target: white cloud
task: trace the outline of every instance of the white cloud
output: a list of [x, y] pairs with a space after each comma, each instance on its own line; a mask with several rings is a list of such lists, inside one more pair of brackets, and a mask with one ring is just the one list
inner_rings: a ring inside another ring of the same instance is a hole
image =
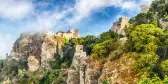
[[15, 37], [14, 37], [9, 34], [1, 34], [0, 32], [0, 59], [2, 59], [6, 57], [6, 53], [10, 53], [11, 50], [14, 42], [15, 41]]
[[28, 1], [24, 0], [0, 0], [0, 17], [2, 18], [13, 19], [11, 20], [16, 19], [21, 19], [25, 17], [26, 15], [30, 14], [33, 10], [33, 5], [30, 1], [26, 0]]
[[88, 0], [90, 1], [86, 0], [78, 0], [75, 6], [74, 7], [74, 17], [68, 20], [69, 25], [70, 24], [73, 24], [77, 22], [80, 22], [80, 20], [84, 19], [84, 18], [89, 16], [90, 15], [94, 12], [99, 10], [101, 8], [113, 6], [120, 6], [118, 5], [123, 3], [123, 0]]
[[[31, 0], [0, 0], [0, 18], [5, 18], [10, 20], [17, 19], [23, 19], [27, 16], [34, 16], [21, 23], [25, 24], [24, 25], [22, 29], [22, 31], [28, 31], [51, 30], [55, 28], [63, 28], [67, 25], [72, 25], [80, 23], [80, 21], [81, 21], [86, 18], [98, 11], [102, 8], [109, 7], [119, 7], [125, 10], [130, 12], [130, 14], [135, 14], [139, 11], [140, 7], [140, 4], [147, 3], [145, 2], [151, 3], [152, 0], [141, 0], [140, 3], [136, 3], [136, 0], [126, 0], [128, 1], [122, 0], [77, 0], [76, 4], [72, 7], [67, 7], [67, 9], [61, 11], [57, 11], [57, 8], [56, 8], [52, 10], [44, 11], [40, 11], [37, 9], [35, 9], [37, 5], [38, 4], [32, 4]], [[14, 41], [15, 41], [14, 37], [8, 34], [1, 34], [1, 31], [0, 33], [0, 47], [1, 45], [0, 52], [0, 56], [2, 56], [4, 57], [6, 52], [9, 52], [12, 47]], [[41, 3], [40, 5], [48, 5], [48, 3], [46, 4]], [[73, 17], [68, 17], [66, 16], [70, 15]]]
[[38, 13], [34, 16], [36, 16], [35, 19], [33, 19], [27, 22], [29, 23], [25, 24], [25, 31], [31, 30], [36, 31], [45, 31], [50, 30], [56, 27], [57, 26], [62, 25], [61, 22], [61, 20], [65, 18], [71, 11], [72, 13], [72, 9], [70, 8], [68, 8], [68, 9], [61, 12], [53, 11], [45, 11], [39, 14]]
[[152, 0], [141, 0], [140, 3], [136, 3], [136, 0], [126, 0], [128, 1], [124, 0], [88, 0], [90, 1], [86, 0], [77, 0], [77, 2], [73, 9], [74, 9], [74, 13], [72, 14], [75, 16], [69, 19], [67, 19], [67, 23], [71, 25], [72, 24], [78, 23], [79, 22], [83, 19], [89, 16], [95, 12], [98, 11], [100, 11], [101, 8], [110, 7], [119, 7], [123, 9], [123, 11], [123, 13], [125, 9], [125, 11], [129, 11], [130, 13], [130, 15], [135, 14], [140, 11], [140, 4], [149, 3], [151, 3]]
[[151, 4], [153, 0], [140, 0], [140, 4]]
[[125, 9], [132, 9], [132, 8], [137, 6], [137, 4], [133, 1], [128, 1], [126, 2], [125, 2], [122, 4], [121, 5], [122, 8]]
[[[66, 9], [60, 12], [55, 11], [57, 10], [47, 11], [41, 12], [41, 14], [36, 14], [36, 19], [32, 21], [30, 21], [30, 23], [26, 25], [26, 28], [32, 30], [30, 29], [37, 30], [47, 30], [52, 29], [56, 27], [64, 27], [64, 25], [73, 25], [79, 23], [80, 21], [94, 13], [94, 12], [99, 11], [100, 8], [108, 7], [115, 6], [113, 7], [118, 7], [124, 5], [125, 3], [125, 8], [128, 8], [127, 3], [126, 3], [122, 0], [88, 0], [90, 1], [86, 0], [77, 0], [76, 5], [75, 3], [74, 7], [68, 7], [68, 9]], [[70, 14], [72, 14], [72, 17], [66, 17]], [[64, 19], [63, 21], [61, 20]], [[60, 26], [61, 25], [63, 26]]]
[[[42, 5], [47, 6], [45, 5], [49, 5], [49, 3], [45, 4], [47, 3], [34, 4], [34, 6], [31, 1], [33, 0], [0, 0], [0, 6], [1, 4], [0, 11], [0, 17], [11, 19], [21, 19], [25, 17], [26, 15], [31, 16], [32, 13], [33, 19], [30, 19], [22, 23], [24, 23], [25, 24], [24, 29], [25, 27], [25, 31], [30, 30], [49, 30], [54, 28], [58, 26], [67, 24], [68, 25], [72, 25], [78, 23], [85, 18], [89, 16], [95, 12], [100, 10], [102, 8], [114, 6], [112, 7], [120, 7], [123, 9], [129, 10], [130, 9], [131, 11], [135, 9], [132, 8], [137, 8], [137, 3], [136, 5], [135, 1], [114, 0], [76, 0], [76, 5], [75, 3], [74, 7], [66, 7], [69, 8], [58, 12], [56, 8], [52, 10], [48, 11], [40, 11], [37, 9], [33, 9], [38, 5], [43, 7]], [[72, 17], [68, 17], [66, 16], [70, 14], [72, 14]], [[142, 0], [141, 2], [145, 2], [147, 0]], [[61, 20], [64, 19], [64, 22]], [[52, 2], [51, 4], [53, 4]], [[151, 0], [148, 0], [149, 1]]]

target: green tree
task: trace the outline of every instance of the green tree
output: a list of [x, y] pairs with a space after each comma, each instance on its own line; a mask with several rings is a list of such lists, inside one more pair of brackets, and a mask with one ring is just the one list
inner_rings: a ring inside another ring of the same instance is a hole
[[161, 84], [161, 79], [156, 75], [154, 75], [151, 79], [149, 76], [145, 75], [144, 74], [138, 83], [139, 84]]
[[168, 84], [168, 77], [166, 76], [163, 81], [163, 84]]
[[84, 50], [86, 51], [87, 55], [90, 55], [92, 52], [92, 50], [96, 43], [100, 43], [98, 42], [100, 41], [96, 36], [90, 35], [87, 36], [83, 38], [84, 42], [83, 40]]
[[18, 71], [19, 83], [20, 84], [27, 84], [28, 82], [28, 78], [27, 73], [25, 69], [19, 69]]
[[158, 43], [158, 47], [159, 46], [157, 50], [157, 54], [163, 59], [167, 59], [168, 57], [167, 51], [168, 49], [168, 32], [166, 30], [164, 33], [164, 36], [160, 37], [160, 41], [162, 41]]
[[110, 30], [106, 32], [102, 32], [104, 33], [100, 34], [100, 39], [102, 43], [104, 41], [107, 40], [114, 38], [118, 38], [118, 34]]
[[118, 48], [120, 44], [121, 43], [116, 40], [118, 39], [111, 39], [107, 40], [101, 43], [95, 45], [93, 48], [92, 56], [93, 56], [100, 59], [104, 59], [108, 57], [109, 57], [109, 55], [110, 53]]
[[162, 61], [160, 66], [161, 66], [162, 71], [164, 75], [168, 75], [168, 60], [164, 60], [166, 61]]
[[131, 27], [131, 31], [130, 29], [128, 34], [127, 32], [127, 36], [128, 38], [126, 46], [128, 43], [127, 49], [128, 47], [128, 51], [132, 52], [136, 52], [137, 54], [134, 56], [135, 60], [134, 66], [135, 70], [139, 72], [140, 73], [142, 72], [143, 75], [143, 72], [147, 72], [149, 74], [154, 73], [152, 72], [158, 71], [156, 69], [159, 58], [159, 57], [156, 53], [157, 48], [158, 50], [158, 43], [160, 43], [160, 37], [164, 36], [164, 35], [163, 31], [159, 28], [155, 26], [152, 24], [142, 24], [140, 25], [139, 25], [134, 28]]
[[3, 67], [3, 60], [0, 60], [0, 73]]
[[143, 24], [136, 26], [128, 35], [129, 37], [128, 38], [132, 45], [128, 48], [132, 48], [131, 50], [138, 52], [146, 52], [144, 53], [154, 52], [156, 51], [158, 46], [157, 47], [157, 42], [161, 41], [159, 39], [160, 36], [164, 35], [163, 30], [162, 32], [161, 28], [155, 27], [154, 25], [150, 24]]

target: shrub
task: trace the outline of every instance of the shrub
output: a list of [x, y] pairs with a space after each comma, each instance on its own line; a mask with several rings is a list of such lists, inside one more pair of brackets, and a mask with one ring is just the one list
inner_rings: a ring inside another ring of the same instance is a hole
[[156, 75], [151, 78], [145, 75], [144, 74], [138, 83], [139, 84], [161, 84], [161, 79]]
[[168, 75], [168, 60], [164, 60], [166, 61], [162, 61], [160, 66], [161, 66], [162, 71], [164, 75]]
[[102, 84], [109, 84], [108, 81], [109, 80], [104, 79], [102, 82]]
[[108, 57], [110, 53], [111, 52], [117, 49], [120, 44], [119, 43], [116, 39], [112, 40], [112, 39], [108, 40], [107, 40], [101, 43], [97, 44], [93, 47], [93, 51], [92, 56], [93, 56], [100, 59], [104, 59]]
[[154, 54], [147, 54], [143, 53], [145, 54], [137, 54], [137, 58], [135, 58], [135, 60], [134, 67], [136, 71], [144, 73], [142, 71], [143, 69], [147, 69], [145, 71], [151, 72], [152, 74], [152, 70], [156, 67], [156, 63], [157, 63], [159, 58], [158, 57], [157, 55], [153, 53]]
[[112, 51], [109, 55], [110, 60], [114, 60], [118, 58], [119, 58], [119, 56], [124, 52], [121, 50], [116, 50]]

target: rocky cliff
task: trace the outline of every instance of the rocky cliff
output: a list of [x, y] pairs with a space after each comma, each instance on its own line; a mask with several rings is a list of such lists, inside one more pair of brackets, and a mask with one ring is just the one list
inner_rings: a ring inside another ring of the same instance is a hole
[[67, 84], [101, 84], [103, 80], [108, 80], [108, 83], [111, 84], [135, 84], [138, 78], [138, 75], [137, 77], [135, 72], [134, 74], [133, 68], [133, 64], [134, 60], [127, 54], [121, 54], [121, 57], [120, 55], [119, 59], [112, 61], [109, 60], [103, 64], [98, 60], [92, 57], [86, 56], [85, 52], [83, 52], [83, 47], [82, 45], [78, 45], [76, 48], [76, 50], [71, 67], [69, 69], [68, 73]]
[[[43, 79], [47, 80], [44, 73], [46, 72], [47, 76], [48, 80], [53, 80], [52, 76], [53, 77], [55, 77], [55, 81], [51, 81], [52, 84], [102, 84], [102, 81], [107, 80], [109, 84], [135, 84], [138, 78], [132, 69], [132, 65], [134, 61], [131, 57], [126, 54], [121, 54], [118, 58], [117, 60], [110, 61], [109, 59], [106, 61], [102, 63], [101, 61], [97, 59], [92, 56], [86, 56], [86, 52], [84, 50], [84, 46], [82, 45], [76, 45], [76, 47], [73, 46], [69, 44], [67, 45], [62, 45], [64, 44], [65, 36], [63, 35], [67, 35], [63, 33], [39, 32], [41, 33], [28, 32], [20, 35], [20, 37], [14, 44], [13, 49], [7, 59], [8, 62], [12, 61], [12, 59], [17, 60], [23, 60], [27, 62], [28, 70], [27, 74], [29, 73], [28, 77], [32, 77], [31, 73], [32, 75], [33, 73], [33, 79], [43, 80]], [[5, 77], [4, 82], [10, 82], [8, 83], [18, 84], [18, 79], [17, 81], [18, 76], [13, 76], [12, 80], [11, 78], [7, 76], [3, 76]], [[54, 64], [58, 68], [52, 68], [52, 65], [50, 65], [50, 62], [54, 62]], [[77, 34], [73, 33], [75, 35], [70, 38], [77, 38]], [[68, 66], [67, 68], [67, 61], [70, 61], [70, 67]], [[61, 55], [61, 58], [57, 59], [57, 54]], [[72, 33], [74, 31], [67, 31]], [[51, 70], [51, 71], [52, 72], [48, 73], [47, 72]], [[70, 39], [68, 35], [68, 39]], [[51, 78], [49, 77], [48, 76], [51, 76]], [[35, 84], [37, 83], [32, 83]]]
[[51, 61], [54, 61], [56, 57], [56, 54], [54, 53], [58, 53], [57, 50], [61, 50], [62, 45], [64, 42], [65, 38], [69, 39], [72, 38], [78, 38], [78, 31], [76, 30], [70, 30], [66, 33], [61, 33], [64, 35], [58, 35], [58, 33], [46, 32], [30, 32], [22, 33], [19, 38], [18, 38], [14, 44], [13, 48], [11, 52], [11, 53], [8, 58], [10, 58], [18, 60], [27, 60], [28, 62], [28, 67], [29, 71], [33, 72], [38, 70], [39, 68], [43, 68], [48, 69], [49, 67], [48, 63]]

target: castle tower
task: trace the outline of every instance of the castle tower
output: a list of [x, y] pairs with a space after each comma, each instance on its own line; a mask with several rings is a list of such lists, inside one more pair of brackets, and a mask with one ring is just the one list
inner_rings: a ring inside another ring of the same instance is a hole
[[82, 53], [83, 51], [83, 45], [77, 45], [76, 48], [76, 53]]
[[141, 10], [141, 13], [147, 13], [149, 9], [150, 5], [148, 4], [144, 4], [140, 6]]
[[71, 33], [73, 38], [79, 38], [78, 31], [78, 29], [72, 29], [70, 30], [66, 33]]
[[125, 35], [125, 33], [124, 29], [126, 25], [128, 25], [130, 19], [126, 17], [123, 17], [119, 18], [119, 21], [113, 23], [113, 25], [111, 29], [113, 31], [117, 33], [118, 34]]

